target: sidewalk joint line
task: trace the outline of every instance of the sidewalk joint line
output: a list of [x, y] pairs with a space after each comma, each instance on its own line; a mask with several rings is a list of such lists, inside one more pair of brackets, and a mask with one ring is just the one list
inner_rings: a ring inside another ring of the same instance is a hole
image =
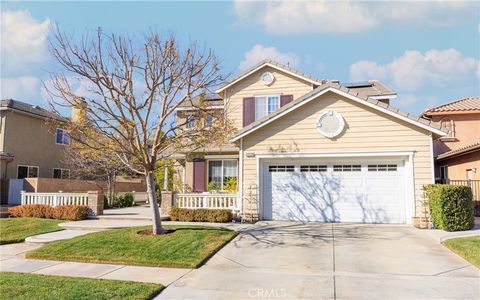
[[111, 273], [126, 267], [125, 265], [117, 265], [117, 268], [114, 269], [110, 271], [107, 271], [107, 272], [96, 277], [93, 277], [97, 279], [107, 275]]

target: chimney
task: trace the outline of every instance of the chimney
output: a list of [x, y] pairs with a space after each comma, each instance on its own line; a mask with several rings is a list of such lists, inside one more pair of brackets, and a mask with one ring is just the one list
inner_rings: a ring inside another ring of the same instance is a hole
[[76, 98], [75, 98], [72, 104], [71, 114], [71, 118], [72, 122], [78, 122], [85, 121], [87, 117], [87, 102], [82, 97], [78, 97]]

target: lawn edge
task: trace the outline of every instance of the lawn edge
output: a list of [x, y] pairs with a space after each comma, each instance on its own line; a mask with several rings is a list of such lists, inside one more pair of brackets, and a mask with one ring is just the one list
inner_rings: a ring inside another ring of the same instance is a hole
[[447, 239], [441, 242], [442, 246], [443, 246], [450, 251], [456, 255], [469, 263], [478, 269], [480, 269], [480, 264], [478, 265], [476, 264], [472, 261], [469, 258], [465, 257], [459, 253], [458, 253], [456, 249], [450, 247], [445, 243], [447, 242], [454, 239], [470, 238], [475, 237], [479, 237], [480, 239], [480, 236], [465, 236], [463, 237], [458, 237]]

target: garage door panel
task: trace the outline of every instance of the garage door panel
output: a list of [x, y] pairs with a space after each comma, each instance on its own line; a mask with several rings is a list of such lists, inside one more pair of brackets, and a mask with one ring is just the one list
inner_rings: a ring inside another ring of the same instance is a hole
[[[309, 168], [301, 163], [292, 163], [295, 167], [286, 172], [276, 171], [285, 169], [271, 168], [274, 172], [269, 172], [268, 165], [264, 169], [263, 189], [265, 190], [263, 203], [264, 219], [306, 221], [341, 222], [390, 223], [405, 223], [404, 202], [402, 190], [404, 186], [403, 169], [400, 163], [391, 165], [389, 172], [378, 171], [364, 162], [360, 171], [358, 162], [343, 169], [337, 165], [334, 172], [333, 164], [328, 164], [328, 168], [318, 167]], [[384, 166], [378, 165], [383, 170]]]

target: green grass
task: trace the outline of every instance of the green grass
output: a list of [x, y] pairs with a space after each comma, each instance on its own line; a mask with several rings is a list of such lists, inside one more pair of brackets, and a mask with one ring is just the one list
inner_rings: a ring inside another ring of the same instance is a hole
[[0, 218], [0, 244], [6, 244], [23, 242], [27, 237], [40, 234], [45, 233], [62, 230], [62, 228], [56, 225], [65, 221], [59, 220], [46, 219], [34, 218]]
[[448, 248], [452, 251], [461, 256], [474, 265], [480, 269], [480, 236], [475, 236], [473, 237], [455, 238], [444, 241], [442, 244]]
[[164, 235], [150, 236], [136, 234], [140, 230], [150, 229], [152, 227], [138, 227], [112, 230], [99, 232], [77, 237], [72, 239], [54, 242], [26, 254], [26, 258], [33, 258], [68, 261], [125, 264], [134, 265], [164, 267], [197, 268], [206, 260], [233, 238], [237, 233], [228, 229], [220, 228], [192, 226], [167, 226], [168, 229], [176, 229], [175, 232]]
[[18, 273], [0, 272], [0, 288], [1, 292], [0, 299], [53, 299], [57, 300], [64, 299], [138, 299], [149, 299], [159, 293], [163, 287], [161, 285], [142, 283], [124, 281], [68, 277]]

